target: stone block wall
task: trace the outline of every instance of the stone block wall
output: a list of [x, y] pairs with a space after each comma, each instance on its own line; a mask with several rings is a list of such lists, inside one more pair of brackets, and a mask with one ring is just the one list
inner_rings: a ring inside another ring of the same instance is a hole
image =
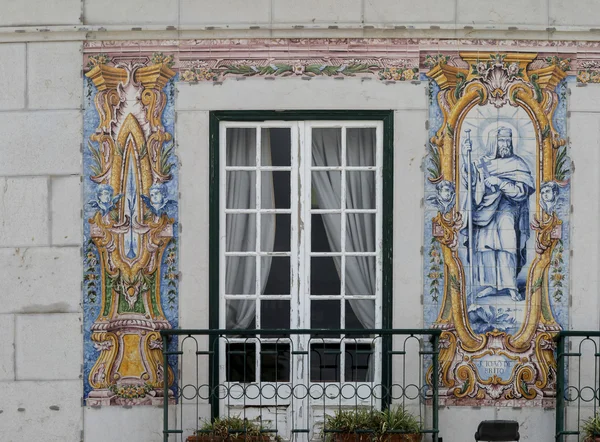
[[[81, 42], [21, 42], [17, 43], [0, 43], [0, 55], [2, 62], [0, 69], [0, 131], [3, 135], [0, 144], [0, 330], [2, 337], [0, 348], [0, 431], [3, 440], [20, 441], [38, 437], [42, 430], [49, 440], [81, 440], [83, 425], [81, 370], [82, 351], [81, 340], [81, 268], [80, 249], [81, 241], [80, 200], [81, 154]], [[11, 15], [7, 14], [2, 14], [1, 22]], [[53, 17], [49, 8], [47, 18]]]

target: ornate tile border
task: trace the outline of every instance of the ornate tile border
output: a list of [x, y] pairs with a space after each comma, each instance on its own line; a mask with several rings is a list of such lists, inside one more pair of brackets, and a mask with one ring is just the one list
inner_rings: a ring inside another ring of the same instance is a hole
[[124, 61], [134, 61], [149, 64], [162, 63], [181, 75], [177, 78], [182, 82], [222, 81], [228, 78], [240, 77], [256, 77], [273, 78], [297, 76], [307, 78], [319, 76], [336, 77], [370, 77], [389, 82], [414, 81], [431, 68], [436, 57], [447, 58], [447, 64], [460, 66], [459, 52], [469, 51], [500, 52], [512, 51], [535, 52], [540, 55], [532, 63], [536, 69], [558, 64], [570, 75], [576, 75], [580, 84], [600, 82], [600, 42], [461, 39], [452, 40], [434, 39], [233, 39], [126, 41], [92, 41], [84, 43], [84, 62], [88, 67], [100, 64], [114, 65]]

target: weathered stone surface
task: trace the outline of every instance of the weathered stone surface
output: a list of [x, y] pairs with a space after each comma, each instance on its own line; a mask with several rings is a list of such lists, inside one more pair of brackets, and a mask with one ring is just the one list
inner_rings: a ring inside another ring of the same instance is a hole
[[14, 380], [14, 364], [15, 360], [14, 347], [14, 316], [9, 314], [0, 314], [0, 336], [3, 336], [0, 340], [0, 381], [7, 381]]
[[3, 276], [0, 280], [0, 313], [55, 313], [76, 312], [80, 310], [81, 292], [80, 284], [82, 271], [79, 247], [63, 247], [57, 248], [37, 247], [27, 248], [0, 248], [0, 268], [4, 271]]
[[24, 246], [47, 245], [49, 241], [48, 228], [48, 180], [44, 177], [29, 177], [27, 178], [0, 178], [0, 246]]
[[2, 413], [0, 417], [0, 427], [3, 441], [10, 442], [32, 441], [41, 439], [45, 442], [73, 442], [80, 441], [83, 425], [81, 402], [82, 384], [79, 379], [69, 381], [52, 381], [48, 382], [30, 381], [0, 382], [0, 409]]
[[52, 245], [80, 245], [82, 238], [82, 230], [81, 209], [82, 205], [81, 186], [81, 181], [79, 176], [71, 176], [67, 177], [53, 177], [51, 180], [51, 205]]
[[81, 24], [80, 18], [81, 14], [81, 0], [50, 0], [42, 2], [34, 0], [24, 0], [22, 1], [7, 1], [2, 3], [2, 12], [0, 15], [0, 26], [11, 26], [44, 25], [48, 26], [55, 25]]
[[[86, 0], [84, 3], [84, 24], [112, 25], [117, 24], [130, 24], [136, 27], [147, 25], [177, 25], [178, 11], [178, 0], [129, 0], [125, 2], [118, 0]], [[211, 10], [207, 8], [202, 12], [205, 14]]]
[[45, 42], [43, 43], [29, 43], [27, 50], [28, 107], [32, 109], [81, 109], [83, 88], [82, 83], [82, 57], [81, 50], [82, 44], [78, 42]]
[[0, 64], [0, 89], [2, 92], [0, 95], [0, 110], [11, 109], [22, 109], [25, 105], [25, 83], [26, 79], [25, 62], [25, 54], [26, 44], [18, 43], [20, 44], [4, 44], [0, 45], [0, 60], [3, 60]]
[[3, 135], [0, 141], [0, 175], [64, 175], [81, 173], [82, 113], [78, 111], [45, 111], [41, 112], [17, 112], [3, 113], [0, 119], [0, 131]]
[[81, 373], [82, 349], [81, 315], [77, 313], [59, 313], [55, 314], [33, 314], [16, 316], [15, 348], [16, 360], [16, 380], [50, 380], [54, 381], [79, 379]]

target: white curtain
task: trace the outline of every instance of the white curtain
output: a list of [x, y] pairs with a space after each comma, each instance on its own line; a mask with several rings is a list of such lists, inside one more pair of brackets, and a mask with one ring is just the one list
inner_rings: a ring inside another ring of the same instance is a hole
[[[229, 255], [226, 259], [225, 289], [227, 294], [236, 295], [256, 293], [256, 256], [233, 257]], [[231, 209], [256, 209], [256, 171], [228, 171], [226, 178], [226, 208]], [[256, 129], [246, 128], [227, 128], [226, 163], [231, 166], [256, 166]], [[226, 217], [226, 250], [230, 252], [249, 251], [254, 252], [256, 243], [256, 214], [238, 214]], [[249, 327], [255, 317], [256, 303], [255, 299], [241, 299], [227, 302], [226, 325], [228, 329], [244, 329]], [[275, 214], [261, 214], [261, 251], [273, 251], [275, 232]], [[261, 186], [261, 208], [266, 209], [274, 208], [274, 199], [272, 173], [263, 171]], [[271, 165], [270, 141], [268, 135], [268, 130], [263, 130], [261, 142], [261, 164], [266, 167]], [[262, 257], [260, 263], [261, 293], [264, 291], [270, 270], [271, 257]]]
[[[375, 295], [376, 269], [374, 256], [346, 257], [346, 295]], [[376, 227], [374, 214], [346, 214], [346, 252], [372, 252], [376, 250], [375, 237]], [[375, 174], [371, 172], [356, 172], [346, 172], [346, 208], [351, 209], [375, 209]], [[313, 129], [312, 143], [313, 166], [341, 166], [341, 133], [339, 129]], [[346, 138], [347, 154], [347, 166], [375, 166], [376, 143], [375, 130], [348, 129]], [[319, 209], [339, 209], [341, 205], [341, 173], [336, 171], [313, 172], [313, 187]], [[375, 328], [375, 317], [374, 302], [370, 300], [348, 300], [353, 311], [364, 328]], [[323, 214], [323, 221], [331, 250], [341, 250], [341, 226], [339, 216]], [[341, 270], [341, 257], [333, 257], [339, 275]]]

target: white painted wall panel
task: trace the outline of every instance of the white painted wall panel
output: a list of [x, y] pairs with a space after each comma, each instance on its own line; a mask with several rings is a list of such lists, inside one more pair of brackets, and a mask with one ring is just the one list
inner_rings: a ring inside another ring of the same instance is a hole
[[[85, 442], [123, 442], [162, 441], [163, 421], [162, 407], [141, 406], [127, 409], [123, 407], [106, 407], [98, 408], [84, 407]], [[176, 407], [172, 407], [170, 419], [174, 423]], [[172, 436], [172, 440], [178, 440], [180, 436]]]
[[572, 198], [573, 212], [571, 216], [572, 228], [572, 245], [573, 255], [571, 265], [571, 288], [572, 304], [570, 313], [571, 317], [570, 323], [572, 328], [598, 330], [598, 297], [600, 289], [598, 271], [600, 264], [600, 230], [596, 224], [590, 224], [593, 220], [597, 220], [600, 216], [600, 202], [598, 197], [590, 198], [589, 188], [600, 188], [600, 175], [598, 171], [598, 165], [600, 161], [600, 114], [590, 113], [572, 112], [570, 122], [571, 157], [575, 165], [572, 181]]
[[318, 109], [426, 109], [425, 83], [413, 84], [407, 82], [388, 84], [373, 79], [367, 80], [354, 77], [341, 79], [319, 78], [307, 80], [300, 78], [286, 78], [271, 80], [255, 78], [240, 80], [227, 80], [218, 86], [208, 83], [193, 84], [178, 83], [178, 98], [176, 104], [176, 110], [232, 110], [253, 109], [257, 110]]

